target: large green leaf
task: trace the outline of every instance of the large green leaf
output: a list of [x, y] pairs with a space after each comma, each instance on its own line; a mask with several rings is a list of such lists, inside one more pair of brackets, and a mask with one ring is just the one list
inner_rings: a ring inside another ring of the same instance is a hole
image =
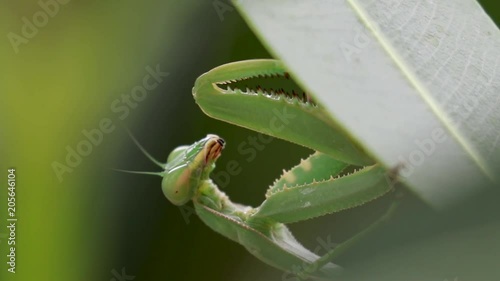
[[500, 57], [500, 32], [475, 0], [343, 0], [253, 0], [249, 1], [234, 1], [237, 8], [262, 41], [275, 56], [283, 61], [303, 86], [317, 97], [330, 111], [333, 117], [363, 146], [377, 159], [391, 168], [402, 162], [406, 167], [401, 171], [404, 182], [433, 207], [442, 208], [455, 203], [486, 186], [498, 185], [500, 166], [500, 79], [497, 68]]

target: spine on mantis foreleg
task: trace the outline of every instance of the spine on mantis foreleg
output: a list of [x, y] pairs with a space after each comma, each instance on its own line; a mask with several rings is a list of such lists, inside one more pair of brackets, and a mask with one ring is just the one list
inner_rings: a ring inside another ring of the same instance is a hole
[[299, 95], [294, 92], [290, 93], [282, 90], [266, 90], [259, 87], [255, 89], [240, 89], [233, 83], [255, 78], [262, 79], [289, 79], [288, 75], [280, 61], [260, 59], [230, 63], [216, 68], [204, 74], [197, 79], [193, 90], [193, 94], [197, 103], [206, 114], [212, 117], [265, 134], [290, 141], [330, 155], [344, 162], [362, 166], [375, 163], [358, 145], [354, 144], [352, 138], [338, 126], [320, 104], [314, 101], [311, 95]]

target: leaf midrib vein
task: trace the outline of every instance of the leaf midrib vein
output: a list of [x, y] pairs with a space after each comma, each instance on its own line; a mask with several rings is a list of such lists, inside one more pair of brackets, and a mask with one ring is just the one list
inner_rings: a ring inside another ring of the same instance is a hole
[[470, 156], [480, 169], [489, 179], [493, 180], [494, 177], [492, 171], [489, 170], [482, 158], [468, 141], [452, 124], [452, 122], [448, 116], [432, 96], [428, 89], [424, 85], [417, 76], [399, 55], [397, 49], [393, 47], [388, 38], [382, 33], [377, 30], [373, 25], [370, 16], [365, 11], [357, 2], [356, 0], [347, 0], [356, 14], [371, 32], [375, 38], [393, 61], [400, 69], [427, 104], [438, 118], [438, 119], [442, 121], [445, 127]]

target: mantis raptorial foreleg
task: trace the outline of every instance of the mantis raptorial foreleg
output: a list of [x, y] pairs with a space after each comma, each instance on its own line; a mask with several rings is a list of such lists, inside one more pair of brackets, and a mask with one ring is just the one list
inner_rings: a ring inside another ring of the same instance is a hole
[[[324, 153], [344, 162], [357, 165], [367, 165], [374, 164], [373, 159], [366, 155], [364, 150], [356, 144], [342, 128], [330, 118], [328, 113], [307, 94], [301, 96], [293, 91], [287, 92], [280, 89], [270, 89], [266, 90], [261, 87], [254, 89], [241, 89], [231, 85], [235, 82], [242, 81], [248, 81], [255, 78], [266, 80], [277, 79], [290, 79], [290, 76], [280, 61], [267, 59], [258, 59], [231, 63], [220, 66], [202, 75], [196, 80], [193, 92], [196, 101], [202, 110], [211, 117], [265, 134], [292, 142]], [[278, 127], [273, 121], [277, 115], [294, 116], [289, 123], [285, 122], [284, 126], [280, 126], [280, 130], [274, 130], [273, 127]]]
[[350, 208], [354, 208], [381, 196], [392, 189], [392, 185], [388, 180], [385, 170], [379, 166], [371, 166], [360, 170], [352, 174], [344, 176], [295, 186], [285, 187], [278, 191], [271, 192], [259, 208], [259, 210], [254, 217], [264, 217], [271, 218], [284, 223], [291, 223], [316, 217]]
[[[253, 255], [272, 266], [290, 272], [299, 265], [302, 269], [297, 274], [302, 277], [330, 279], [339, 274], [342, 269], [330, 261], [385, 221], [394, 211], [396, 202], [389, 207], [387, 213], [370, 226], [321, 257], [303, 247], [292, 235], [285, 224], [305, 220], [359, 206], [383, 195], [392, 189], [397, 171], [387, 170], [372, 160], [359, 145], [355, 143], [314, 99], [305, 93], [301, 95], [281, 89], [266, 90], [261, 87], [243, 90], [236, 82], [249, 80], [255, 77], [281, 79], [290, 77], [279, 61], [272, 60], [255, 60], [228, 64], [214, 69], [198, 78], [193, 89], [195, 99], [205, 113], [213, 117], [311, 148], [316, 152], [282, 175], [267, 191], [265, 201], [255, 208], [234, 203], [221, 191], [209, 177], [226, 142], [216, 135], [210, 135], [191, 145], [176, 148], [169, 156], [162, 172], [152, 173], [162, 177], [162, 189], [165, 196], [175, 205], [182, 205], [192, 200], [197, 214], [203, 222], [217, 232], [242, 245]], [[276, 121], [284, 116], [293, 116], [293, 121], [278, 125]], [[354, 166], [372, 165], [367, 167], [359, 167], [349, 174], [345, 171]]]

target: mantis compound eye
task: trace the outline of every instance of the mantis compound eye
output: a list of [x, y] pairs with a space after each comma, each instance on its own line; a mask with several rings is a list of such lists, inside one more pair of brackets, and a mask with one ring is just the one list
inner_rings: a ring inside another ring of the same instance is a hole
[[175, 205], [183, 205], [193, 198], [196, 190], [200, 185], [201, 181], [208, 179], [209, 174], [214, 167], [214, 163], [221, 154], [221, 152], [225, 145], [225, 141], [221, 138], [215, 135], [206, 135], [208, 136], [190, 146], [182, 146], [175, 149], [169, 155], [162, 182], [162, 191], [169, 201]]

